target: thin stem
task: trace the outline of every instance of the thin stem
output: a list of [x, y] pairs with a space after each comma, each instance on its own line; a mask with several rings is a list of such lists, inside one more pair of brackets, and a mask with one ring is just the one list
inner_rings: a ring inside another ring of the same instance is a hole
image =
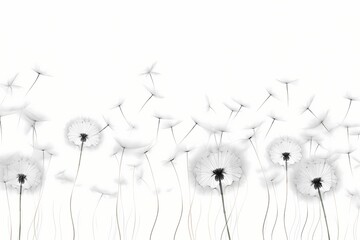
[[180, 192], [181, 202], [181, 209], [179, 218], [174, 234], [173, 239], [175, 240], [178, 229], [181, 222], [182, 217], [183, 213], [183, 196], [182, 189], [179, 176], [174, 164], [173, 161], [170, 161], [171, 164], [176, 175], [177, 180]]
[[235, 119], [241, 110], [243, 106], [244, 105], [241, 105], [238, 110], [237, 110], [235, 115], [234, 115], [233, 119]]
[[210, 214], [211, 210], [210, 212], [212, 206], [213, 192], [213, 190], [211, 193], [209, 206], [208, 213], [208, 222], [207, 226], [208, 224], [208, 228], [209, 236], [210, 240], [212, 240], [212, 237], [210, 223]]
[[353, 171], [351, 161], [350, 153], [346, 154], [348, 155], [348, 161], [351, 174], [353, 177]]
[[271, 94], [269, 94], [269, 95], [258, 108], [257, 111], [261, 110], [260, 109], [267, 101], [271, 96]]
[[177, 144], [177, 143], [174, 132], [173, 126], [170, 127], [172, 135], [172, 136], [174, 140], [175, 144]]
[[328, 239], [330, 240], [330, 235], [327, 219], [325, 209], [323, 202], [322, 196], [320, 190], [320, 188], [318, 188], [318, 192], [321, 203], [322, 208], [324, 215], [325, 222], [326, 224]]
[[75, 228], [73, 216], [72, 207], [72, 200], [75, 187], [78, 176], [81, 163], [81, 159], [83, 150], [84, 142], [82, 142], [80, 148], [80, 152], [78, 164], [77, 170], [75, 178], [72, 189], [70, 197], [70, 214], [72, 226], [73, 236], [73, 240], [75, 240]]
[[41, 74], [39, 72], [35, 80], [31, 86], [28, 90], [26, 94], [27, 95], [31, 90], [34, 86], [38, 80]]
[[260, 158], [257, 151], [255, 146], [251, 139], [251, 137], [249, 140], [253, 148], [257, 158], [258, 162], [260, 166], [265, 183], [267, 191], [267, 207], [264, 218], [262, 228], [262, 234], [263, 240], [265, 240], [265, 226], [268, 213], [270, 204], [270, 193], [268, 184], [267, 179], [265, 174], [264, 169], [260, 160]]
[[20, 182], [19, 198], [19, 240], [21, 240], [21, 225], [22, 213], [21, 215], [22, 211], [21, 207], [22, 197], [22, 185]]
[[224, 199], [223, 189], [222, 186], [221, 179], [219, 179], [219, 184], [221, 196], [222, 200], [223, 212], [225, 220], [227, 231], [229, 239], [230, 240], [231, 240], [230, 232], [229, 229], [228, 224], [228, 220], [226, 214], [225, 204]]
[[186, 138], [193, 130], [198, 124], [196, 122], [193, 126], [183, 138], [180, 142], [180, 143], [183, 142]]
[[276, 206], [276, 214], [274, 223], [271, 233], [271, 240], [273, 239], [273, 234], [277, 223], [278, 215], [278, 204], [276, 191], [274, 183], [272, 181], [272, 186], [275, 198]]
[[56, 225], [55, 212], [54, 202], [53, 200], [52, 209], [52, 215], [54, 227], [54, 239], [56, 240], [57, 234], [57, 229]]
[[156, 135], [156, 140], [158, 140], [159, 131], [161, 120], [161, 118], [158, 118], [157, 128]]
[[286, 178], [286, 189], [285, 202], [283, 216], [283, 225], [285, 233], [286, 239], [288, 239], [288, 235], [286, 225], [286, 212], [287, 208], [288, 194], [288, 164], [286, 160], [285, 162]]
[[151, 95], [144, 103], [140, 109], [139, 112], [141, 112], [141, 111], [146, 105], [154, 95], [152, 93]]
[[118, 106], [118, 107], [125, 121], [129, 126], [129, 127], [133, 127], [132, 126], [126, 117], [122, 109], [121, 105]]
[[307, 202], [306, 214], [305, 221], [301, 232], [300, 239], [302, 239], [303, 234], [307, 223], [308, 217], [308, 204]]
[[[118, 172], [118, 192], [116, 200], [116, 218], [117, 228], [119, 236], [119, 239], [121, 240], [121, 236], [120, 225], [118, 211], [119, 204], [119, 200], [121, 196], [121, 186], [120, 182], [121, 172], [123, 158], [125, 150], [125, 148], [123, 148], [120, 160], [120, 162], [118, 162], [119, 167]], [[116, 155], [115, 156], [116, 158]], [[124, 215], [123, 216], [124, 218]]]
[[352, 106], [352, 101], [354, 100], [350, 99], [349, 100], [349, 104], [345, 115], [343, 119], [344, 122], [347, 117], [350, 110], [351, 104]]
[[95, 240], [95, 220], [96, 212], [100, 203], [101, 200], [103, 196], [103, 194], [102, 192], [98, 200], [93, 214], [92, 221], [92, 225], [93, 239]]
[[287, 99], [287, 106], [289, 107], [290, 100], [289, 97], [289, 90], [288, 83], [286, 83], [286, 87]]
[[155, 89], [154, 79], [153, 78], [151, 73], [147, 74], [149, 75], [152, 82], [153, 88]]
[[12, 231], [13, 233], [12, 229], [13, 228], [12, 226], [12, 222], [11, 211], [9, 197], [8, 193], [7, 184], [8, 183], [4, 182], [6, 194], [7, 200], [8, 211], [9, 215], [10, 229], [10, 240], [12, 240]]
[[150, 234], [149, 238], [150, 240], [152, 239], [152, 235], [158, 218], [160, 208], [159, 199], [157, 188], [157, 187], [153, 171], [151, 166], [150, 161], [146, 153], [144, 153], [145, 156], [148, 163], [149, 168], [151, 173], [153, 182], [155, 189], [156, 196], [157, 202], [157, 209], [156, 214], [152, 228]]
[[334, 201], [336, 213], [337, 229], [337, 239], [339, 239], [339, 231], [340, 233], [339, 224], [339, 219], [338, 210], [336, 198], [335, 193], [333, 190], [332, 193]]
[[274, 117], [267, 132], [265, 136], [265, 139], [267, 137], [276, 119]]
[[135, 233], [137, 222], [137, 212], [136, 205], [135, 188], [135, 166], [133, 167], [132, 180], [132, 195], [134, 207], [134, 221], [132, 235], [132, 239], [134, 239]]

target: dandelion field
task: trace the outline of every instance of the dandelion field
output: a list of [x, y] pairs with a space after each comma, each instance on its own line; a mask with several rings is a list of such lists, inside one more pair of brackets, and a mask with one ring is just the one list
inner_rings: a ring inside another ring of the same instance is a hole
[[26, 2], [6, 3], [0, 10], [0, 28], [6, 37], [0, 40], [0, 127], [0, 239], [154, 239], [214, 239], [232, 240], [241, 239], [277, 240], [306, 239], [358, 239], [360, 208], [360, 151], [360, 89], [357, 63], [360, 52], [357, 44], [360, 37], [356, 4], [340, 5], [324, 2], [299, 4], [262, 2], [264, 9], [253, 3], [181, 3], [173, 4], [157, 1], [141, 4], [115, 2], [65, 2], [52, 5], [44, 1]]

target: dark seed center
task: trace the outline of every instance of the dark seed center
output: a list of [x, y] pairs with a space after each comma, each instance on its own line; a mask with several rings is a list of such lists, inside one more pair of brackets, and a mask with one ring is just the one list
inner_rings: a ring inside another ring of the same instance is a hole
[[20, 184], [24, 184], [27, 179], [27, 176], [24, 174], [18, 174], [17, 177], [18, 181]]
[[86, 142], [87, 138], [88, 140], [88, 135], [84, 133], [81, 133], [80, 136], [81, 142]]
[[322, 187], [322, 182], [324, 181], [320, 178], [315, 178], [311, 181], [311, 185], [314, 186], [314, 187], [316, 190]]
[[283, 154], [282, 152], [283, 159], [284, 161], [288, 161], [290, 158], [290, 153], [288, 152], [284, 152]]
[[215, 175], [215, 180], [217, 181], [221, 180], [220, 181], [224, 179], [224, 174], [225, 172], [223, 168], [218, 168], [214, 170], [213, 171], [213, 175]]

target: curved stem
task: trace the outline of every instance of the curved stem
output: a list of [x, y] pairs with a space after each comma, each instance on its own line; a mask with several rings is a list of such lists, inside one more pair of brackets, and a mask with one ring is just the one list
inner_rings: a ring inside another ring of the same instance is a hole
[[308, 205], [307, 203], [306, 214], [305, 221], [301, 232], [300, 239], [302, 239], [303, 234], [307, 223], [308, 217]]
[[318, 187], [318, 192], [321, 203], [322, 208], [324, 215], [325, 222], [326, 224], [328, 239], [330, 240], [330, 236], [328, 224], [326, 215], [325, 208], [323, 202], [322, 196], [319, 188]]
[[21, 207], [22, 197], [22, 184], [20, 184], [19, 197], [19, 240], [21, 240], [21, 225], [22, 213], [21, 215], [22, 211]]
[[229, 229], [228, 224], [228, 220], [226, 214], [225, 204], [224, 199], [223, 190], [222, 186], [221, 179], [219, 179], [219, 184], [221, 196], [222, 200], [223, 212], [225, 220], [227, 231], [229, 239], [230, 240], [231, 240], [230, 232]]
[[274, 223], [271, 233], [271, 240], [273, 239], [273, 234], [277, 223], [278, 215], [278, 204], [276, 191], [274, 183], [272, 181], [272, 186], [275, 198], [276, 206], [276, 214]]
[[133, 167], [132, 182], [132, 195], [134, 207], [134, 222], [133, 226], [132, 237], [131, 239], [133, 240], [135, 235], [135, 233], [137, 222], [137, 212], [136, 205], [135, 188], [135, 167]]
[[72, 226], [73, 236], [73, 238], [71, 239], [75, 240], [75, 228], [73, 216], [72, 207], [72, 202], [73, 194], [76, 183], [78, 176], [81, 163], [81, 159], [82, 155], [84, 142], [82, 142], [80, 148], [80, 152], [78, 164], [77, 170], [75, 178], [72, 189], [70, 196], [70, 214]]
[[92, 225], [93, 239], [95, 240], [95, 218], [97, 209], [103, 196], [103, 193], [101, 193], [100, 197], [97, 202], [93, 215], [92, 220]]
[[150, 234], [149, 238], [150, 240], [152, 239], [152, 235], [156, 224], [157, 222], [158, 217], [160, 208], [159, 199], [157, 188], [157, 187], [153, 171], [151, 166], [150, 161], [146, 153], [144, 153], [145, 156], [148, 163], [149, 168], [151, 173], [152, 178], [155, 189], [156, 196], [157, 202], [157, 209], [156, 214], [152, 228]]
[[286, 160], [285, 162], [286, 178], [286, 191], [285, 202], [283, 216], [283, 225], [285, 233], [286, 239], [288, 239], [288, 235], [286, 225], [286, 213], [287, 209], [288, 193], [288, 165]]
[[178, 229], [181, 222], [182, 217], [183, 213], [183, 196], [182, 189], [180, 181], [178, 174], [178, 173], [173, 162], [174, 161], [170, 161], [171, 164], [176, 175], [177, 180], [180, 192], [181, 202], [181, 209], [179, 218], [174, 234], [173, 239], [175, 240]]
[[339, 239], [339, 231], [340, 233], [339, 224], [339, 219], [338, 210], [336, 198], [334, 191], [332, 191], [332, 193], [334, 201], [336, 213], [337, 229], [337, 239]]
[[[121, 196], [121, 186], [120, 182], [121, 172], [123, 158], [125, 150], [125, 148], [123, 148], [120, 160], [120, 162], [118, 161], [119, 168], [118, 171], [118, 191], [116, 201], [116, 219], [117, 227], [119, 238], [121, 240], [121, 234], [119, 218], [118, 210], [119, 204], [119, 200]], [[115, 156], [116, 158], [116, 155]], [[123, 216], [124, 218], [124, 215]], [[123, 220], [124, 222], [124, 219]]]

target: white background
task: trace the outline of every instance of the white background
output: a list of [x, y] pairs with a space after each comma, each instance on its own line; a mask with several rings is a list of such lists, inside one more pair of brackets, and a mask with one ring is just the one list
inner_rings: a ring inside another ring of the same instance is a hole
[[[314, 94], [313, 110], [320, 116], [329, 110], [328, 124], [333, 128], [340, 124], [348, 106], [345, 94], [360, 95], [360, 49], [359, 4], [355, 1], [154, 1], [1, 1], [0, 6], [0, 81], [5, 83], [19, 72], [15, 83], [23, 87], [3, 104], [11, 106], [27, 102], [30, 109], [46, 119], [37, 129], [39, 144], [50, 144], [56, 155], [52, 158], [41, 207], [40, 239], [70, 239], [71, 229], [67, 202], [72, 185], [59, 182], [54, 176], [64, 170], [71, 176], [76, 169], [78, 150], [66, 142], [66, 124], [74, 118], [83, 116], [95, 118], [103, 127], [105, 115], [116, 126], [115, 131], [105, 130], [102, 144], [97, 149], [85, 151], [74, 202], [80, 239], [92, 239], [91, 218], [99, 195], [87, 189], [95, 184], [105, 185], [110, 189], [116, 188], [117, 163], [111, 155], [115, 144], [114, 137], [127, 139], [131, 136], [140, 142], [153, 140], [157, 122], [152, 113], [168, 114], [183, 121], [176, 130], [179, 140], [192, 127], [191, 116], [222, 125], [230, 114], [222, 102], [232, 103], [232, 98], [240, 99], [251, 105], [244, 117], [224, 141], [233, 141], [250, 133], [243, 128], [263, 119], [262, 136], [257, 143], [264, 166], [273, 166], [266, 158], [265, 150], [271, 138], [286, 134], [294, 135], [301, 139], [306, 128], [313, 119], [307, 112], [300, 116], [300, 108]], [[179, 191], [172, 167], [162, 162], [171, 156], [175, 149], [169, 129], [161, 129], [158, 143], [150, 155], [159, 187], [161, 206], [159, 220], [152, 239], [172, 239], [180, 208]], [[261, 239], [261, 227], [266, 205], [266, 192], [256, 158], [248, 142], [240, 141], [238, 146], [245, 149], [244, 157], [248, 181], [241, 181], [238, 200], [238, 235], [234, 234], [234, 239]], [[348, 239], [354, 239], [353, 228], [357, 211], [355, 200], [351, 206], [352, 215], [348, 215], [350, 197], [346, 191], [354, 188], [356, 181], [350, 177], [346, 156], [340, 155], [336, 164], [341, 182], [336, 193], [340, 225], [340, 238], [344, 238], [349, 219]], [[210, 195], [198, 193], [194, 206], [194, 218], [201, 217], [196, 239], [219, 239], [223, 221], [222, 215], [217, 216], [220, 202], [219, 194], [214, 191], [212, 210], [208, 213]], [[31, 148], [31, 133], [24, 122], [17, 126], [18, 114], [3, 119], [3, 152], [15, 148], [36, 155]], [[155, 212], [155, 195], [143, 184], [136, 184], [139, 227], [136, 239], [147, 239]], [[127, 239], [131, 239], [132, 222], [132, 171], [127, 165], [133, 161], [140, 162], [146, 181], [153, 187], [147, 164], [142, 157], [128, 157], [124, 168], [125, 218], [130, 216]], [[115, 239], [114, 198], [104, 198], [98, 210], [97, 239]], [[176, 163], [181, 177], [185, 196], [184, 213], [177, 239], [190, 239], [187, 228], [188, 201], [185, 156], [181, 155]], [[156, 87], [164, 98], [152, 100], [142, 112], [138, 114], [138, 109], [149, 96], [143, 85], [151, 87], [151, 81], [140, 73], [155, 62], [158, 75], [154, 76]], [[320, 129], [316, 132], [322, 135], [333, 153], [347, 148], [346, 132], [341, 126], [328, 135]], [[24, 239], [26, 238], [38, 197], [37, 193], [24, 196]], [[279, 220], [273, 239], [285, 239], [282, 227], [282, 209], [284, 198], [284, 182], [278, 184]], [[132, 134], [128, 132], [118, 109], [112, 109], [120, 99], [125, 99], [124, 110], [131, 121], [142, 129]], [[333, 238], [337, 236], [336, 215], [333, 199], [330, 194], [325, 200]], [[2, 190], [1, 197], [1, 240], [8, 237], [6, 197]], [[206, 144], [207, 134], [200, 128], [196, 128], [187, 142], [189, 147]], [[264, 141], [264, 134], [271, 121], [267, 116], [272, 111], [286, 120], [282, 126], [275, 124], [270, 135]], [[290, 85], [291, 107], [286, 107], [285, 87], [277, 79], [297, 79], [296, 84]], [[289, 230], [295, 216], [296, 194], [291, 190], [288, 208]], [[32, 69], [37, 67], [51, 76], [42, 76], [28, 95], [23, 95], [37, 76]], [[17, 223], [17, 194], [11, 193], [14, 239]], [[267, 96], [267, 86], [275, 91], [279, 99], [270, 99], [258, 113], [256, 109]], [[347, 119], [356, 123], [360, 106], [355, 101]], [[315, 239], [326, 239], [324, 221], [315, 233]], [[270, 239], [271, 224], [274, 218], [274, 205], [271, 205], [269, 225], [266, 229], [266, 239]], [[216, 117], [206, 109], [206, 94], [217, 110]], [[308, 204], [317, 221], [318, 202]], [[236, 191], [228, 190], [227, 197], [231, 207]], [[301, 199], [300, 204], [303, 221], [307, 203]], [[210, 237], [208, 231], [208, 222], [214, 231]], [[350, 142], [356, 147], [356, 139], [353, 135]], [[242, 212], [240, 207], [245, 198], [247, 186], [248, 190]], [[52, 223], [54, 206], [56, 225]], [[307, 229], [306, 234], [311, 236], [313, 230]], [[63, 227], [60, 235], [59, 221]]]

